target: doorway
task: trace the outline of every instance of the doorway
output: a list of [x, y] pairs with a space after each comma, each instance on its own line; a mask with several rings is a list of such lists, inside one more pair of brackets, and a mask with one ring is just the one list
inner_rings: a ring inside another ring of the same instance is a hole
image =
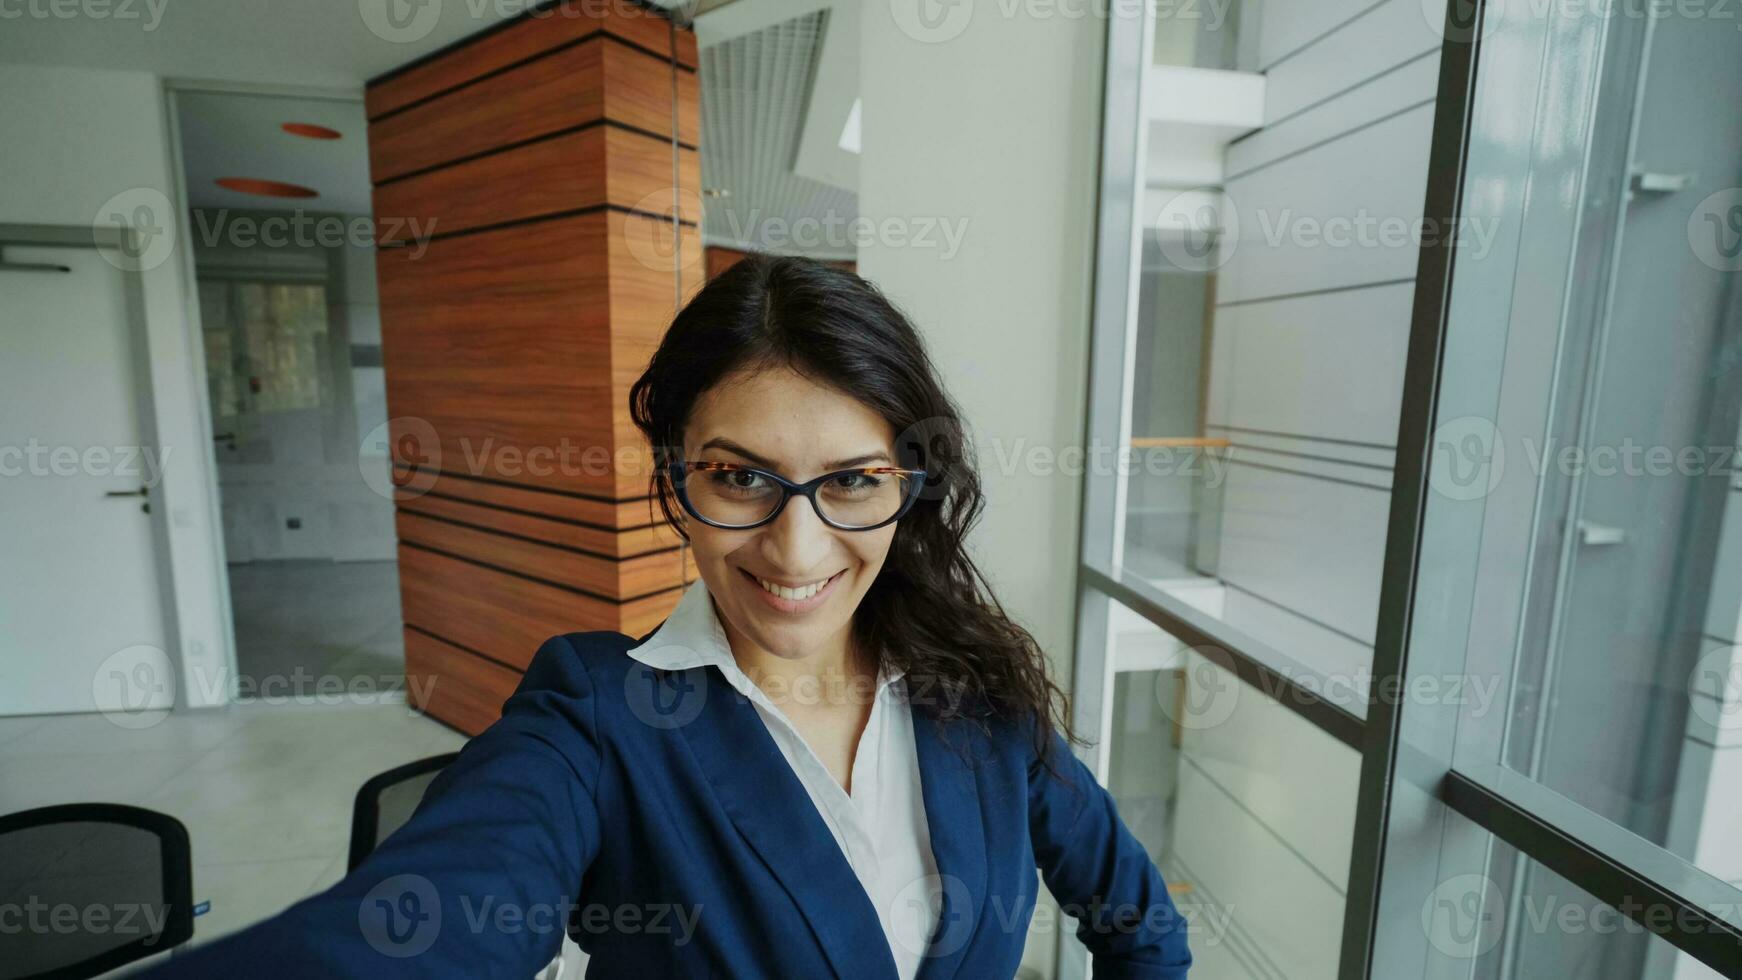
[[404, 658], [392, 504], [385, 437], [387, 419], [364, 114], [360, 99], [181, 89], [173, 93], [187, 197], [202, 345], [236, 643], [236, 696], [242, 700], [306, 699], [330, 692], [396, 694], [403, 686]]

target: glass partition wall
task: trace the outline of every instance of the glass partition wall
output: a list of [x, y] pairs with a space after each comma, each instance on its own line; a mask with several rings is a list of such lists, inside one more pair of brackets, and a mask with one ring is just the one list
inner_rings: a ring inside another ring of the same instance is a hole
[[[1224, 18], [1237, 38], [1178, 23], [1179, 4], [1109, 16], [1088, 444], [1116, 449], [1085, 476], [1074, 710], [1092, 764], [1165, 874], [1191, 924], [1195, 978], [1688, 978], [1742, 975], [1742, 477], [1735, 472], [1742, 392], [1742, 18], [1713, 5], [1266, 1]], [[1231, 53], [1213, 68], [1163, 55], [1187, 47]], [[1081, 945], [1065, 943], [1059, 975], [1087, 975]]]

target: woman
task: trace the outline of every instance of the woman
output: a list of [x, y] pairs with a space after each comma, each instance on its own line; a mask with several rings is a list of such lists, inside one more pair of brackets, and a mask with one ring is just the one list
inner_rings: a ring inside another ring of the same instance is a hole
[[701, 574], [658, 630], [638, 639], [607, 631], [554, 637], [542, 646], [503, 713], [431, 786], [416, 815], [343, 882], [262, 924], [175, 961], [177, 974], [259, 970], [348, 975], [530, 976], [556, 954], [563, 926], [591, 956], [589, 977], [1012, 977], [1038, 896], [1035, 868], [1078, 926], [1100, 977], [1183, 978], [1190, 961], [1182, 921], [1158, 872], [1085, 767], [1070, 754], [1063, 701], [1034, 639], [1006, 616], [968, 555], [964, 539], [983, 503], [961, 423], [913, 327], [872, 285], [852, 274], [800, 259], [752, 257], [714, 279], [681, 311], [631, 394], [632, 416], [654, 450], [653, 496], [691, 548]]

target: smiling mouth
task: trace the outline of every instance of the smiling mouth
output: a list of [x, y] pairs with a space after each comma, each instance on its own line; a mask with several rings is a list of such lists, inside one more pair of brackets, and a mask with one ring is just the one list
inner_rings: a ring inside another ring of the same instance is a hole
[[781, 613], [794, 614], [805, 613], [823, 604], [832, 594], [834, 586], [845, 576], [846, 568], [824, 579], [795, 586], [786, 586], [757, 576], [745, 569], [738, 570], [749, 585], [755, 588], [770, 608]]

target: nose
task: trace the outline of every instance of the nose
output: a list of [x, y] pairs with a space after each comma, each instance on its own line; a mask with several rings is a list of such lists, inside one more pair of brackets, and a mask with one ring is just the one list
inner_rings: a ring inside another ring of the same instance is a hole
[[795, 495], [785, 506], [775, 520], [763, 528], [761, 544], [764, 557], [772, 566], [791, 574], [799, 575], [821, 567], [834, 545], [833, 530], [823, 523], [809, 500]]

